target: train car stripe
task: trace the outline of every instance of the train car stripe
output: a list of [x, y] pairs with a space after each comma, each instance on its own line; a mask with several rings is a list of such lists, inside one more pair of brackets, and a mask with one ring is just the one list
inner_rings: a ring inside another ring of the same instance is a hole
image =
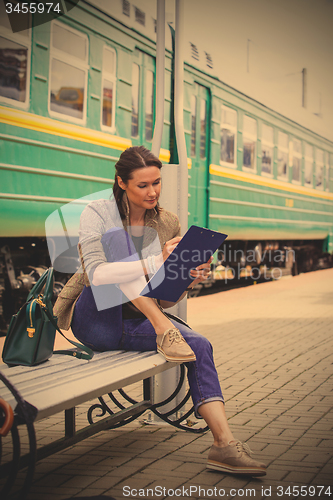
[[59, 203], [63, 204], [72, 202], [79, 204], [85, 204], [85, 205], [89, 203], [89, 201], [78, 200], [69, 198], [53, 197], [33, 195], [18, 194], [6, 193], [0, 193], [0, 199], [20, 200], [23, 201], [31, 201], [44, 202]]
[[211, 164], [209, 168], [210, 174], [214, 175], [233, 179], [254, 184], [261, 185], [289, 192], [293, 192], [313, 197], [322, 198], [324, 199], [333, 200], [333, 194], [325, 193], [323, 192], [321, 193], [310, 188], [303, 187], [299, 187], [273, 179], [269, 180], [254, 174], [245, 173], [238, 170], [232, 171], [217, 165]]
[[46, 169], [42, 169], [17, 165], [13, 165], [4, 163], [0, 163], [0, 169], [17, 171], [31, 173], [41, 175], [47, 175], [57, 177], [62, 177], [95, 182], [109, 184], [113, 184], [115, 180], [106, 178], [72, 173]]
[[231, 199], [227, 199], [212, 197], [210, 197], [210, 201], [229, 204], [239, 205], [253, 207], [265, 208], [277, 210], [288, 210], [286, 211], [305, 213], [322, 215], [326, 216], [330, 215], [329, 212], [319, 211], [299, 208], [295, 208], [284, 206], [265, 204], [253, 202], [235, 200]]
[[332, 223], [327, 222], [315, 221], [290, 220], [271, 218], [254, 217], [240, 216], [225, 215], [215, 214], [209, 214], [209, 218], [216, 219], [225, 219], [250, 221], [263, 222], [276, 222], [290, 224], [294, 224], [313, 225], [315, 224], [319, 226], [328, 226], [332, 227]]
[[[69, 123], [64, 123], [47, 117], [43, 117], [19, 110], [7, 108], [0, 106], [0, 122], [19, 127], [68, 138], [88, 143], [113, 149], [117, 149], [122, 151], [132, 146], [132, 141], [129, 139], [97, 131]], [[159, 157], [162, 162], [169, 163], [170, 157], [170, 151], [161, 147]], [[75, 148], [67, 148], [60, 146], [58, 149], [70, 150], [71, 149], [75, 152]], [[107, 158], [116, 160], [119, 159], [111, 156]], [[93, 154], [96, 156], [105, 156], [103, 155]], [[41, 141], [40, 145], [44, 145]], [[83, 152], [88, 154], [91, 152]]]
[[0, 133], [0, 139], [27, 144], [40, 147], [64, 151], [76, 154], [80, 154], [86, 156], [104, 159], [110, 161], [118, 161], [118, 157], [97, 153], [92, 151], [79, 149], [50, 143], [47, 142], [30, 139], [23, 137], [16, 136], [5, 134]]
[[[267, 194], [271, 196], [281, 197], [285, 199], [287, 195], [290, 199], [309, 202], [310, 201], [308, 198], [291, 194], [286, 195], [285, 193], [273, 192], [268, 190], [262, 189], [258, 189], [254, 187], [250, 186], [243, 186], [236, 184], [225, 182], [218, 181], [211, 179], [210, 182], [211, 185], [223, 186], [224, 187], [233, 188], [237, 190], [241, 190], [245, 191], [254, 192], [262, 194]], [[327, 201], [322, 200], [312, 199], [310, 203], [316, 203], [322, 205], [326, 205], [332, 208], [332, 203]]]
[[41, 132], [81, 141], [96, 145], [119, 150], [124, 150], [132, 145], [132, 140], [93, 130], [70, 123], [65, 123], [49, 118], [14, 109], [6, 108], [0, 106], [0, 122]]

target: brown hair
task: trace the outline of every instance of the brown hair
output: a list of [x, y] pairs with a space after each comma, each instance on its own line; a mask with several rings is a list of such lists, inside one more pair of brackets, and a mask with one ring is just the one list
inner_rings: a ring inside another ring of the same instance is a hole
[[[115, 166], [116, 171], [115, 174], [115, 181], [113, 187], [113, 193], [122, 220], [126, 218], [122, 201], [124, 190], [119, 186], [117, 177], [119, 176], [126, 185], [132, 177], [132, 172], [137, 169], [153, 166], [155, 166], [160, 169], [162, 168], [162, 163], [156, 156], [143, 146], [134, 146], [127, 149], [121, 154], [119, 159]], [[158, 213], [160, 211], [158, 204], [155, 208]]]

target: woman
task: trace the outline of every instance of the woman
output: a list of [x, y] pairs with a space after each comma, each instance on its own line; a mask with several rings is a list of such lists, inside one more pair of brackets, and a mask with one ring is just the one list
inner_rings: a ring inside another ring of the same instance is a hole
[[[234, 438], [228, 424], [224, 407], [224, 401], [214, 363], [211, 344], [206, 338], [164, 315], [163, 309], [175, 304], [139, 296], [146, 283], [145, 275], [152, 275], [180, 241], [180, 228], [177, 216], [159, 207], [158, 202], [161, 190], [161, 161], [141, 145], [129, 148], [122, 153], [117, 164], [112, 200], [98, 200], [91, 203], [83, 211], [80, 222], [79, 247], [84, 273], [74, 275], [62, 292], [55, 306], [55, 311], [61, 327], [67, 328], [71, 325], [74, 335], [82, 342], [96, 350], [111, 350], [120, 349], [144, 351], [157, 349], [168, 361], [181, 361], [186, 363], [190, 388], [196, 415], [206, 421], [214, 437], [214, 442], [209, 453], [207, 467], [229, 473], [261, 476], [266, 474], [266, 466], [252, 459], [248, 447]], [[193, 280], [191, 287], [207, 278], [210, 268], [210, 260], [192, 271]], [[160, 243], [160, 253], [156, 248], [156, 242]]]

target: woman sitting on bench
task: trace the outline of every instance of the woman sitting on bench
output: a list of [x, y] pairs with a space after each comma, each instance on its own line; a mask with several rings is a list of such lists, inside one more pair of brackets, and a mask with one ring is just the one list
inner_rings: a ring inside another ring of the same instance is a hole
[[[261, 476], [266, 474], [266, 466], [251, 458], [248, 447], [234, 438], [227, 421], [222, 394], [213, 358], [212, 346], [206, 338], [178, 322], [169, 319], [162, 310], [175, 304], [138, 295], [146, 283], [145, 275], [152, 276], [181, 239], [179, 222], [176, 215], [161, 208], [158, 203], [161, 190], [161, 161], [142, 146], [127, 149], [121, 155], [116, 165], [116, 173], [112, 199], [92, 201], [83, 211], [80, 222], [79, 247], [84, 272], [75, 274], [67, 284], [60, 295], [54, 309], [60, 327], [67, 329], [71, 326], [74, 334], [80, 341], [97, 351], [122, 349], [140, 351], [158, 350], [168, 361], [185, 362], [188, 372], [188, 379], [196, 416], [205, 420], [213, 434], [214, 442], [208, 456], [207, 467], [224, 472]], [[211, 259], [205, 264], [199, 265], [192, 273], [193, 280], [191, 287], [207, 278], [210, 270]], [[157, 242], [161, 251], [156, 251]], [[184, 298], [186, 291], [179, 299]]]

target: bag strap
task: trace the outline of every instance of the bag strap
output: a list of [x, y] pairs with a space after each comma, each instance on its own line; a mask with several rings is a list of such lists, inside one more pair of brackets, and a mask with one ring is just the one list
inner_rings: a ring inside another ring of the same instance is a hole
[[68, 355], [82, 359], [90, 360], [94, 357], [94, 352], [90, 348], [67, 338], [59, 328], [56, 322], [53, 317], [50, 313], [47, 307], [41, 306], [43, 310], [46, 314], [52, 324], [61, 335], [69, 342], [81, 351], [77, 351], [61, 350], [53, 351], [53, 354], [63, 354]]
[[43, 296], [43, 300], [46, 304], [50, 304], [52, 299], [53, 292], [54, 272], [52, 266], [46, 270], [36, 283], [29, 293], [27, 298], [27, 302], [34, 298], [37, 298], [41, 291], [45, 283], [45, 288]]

